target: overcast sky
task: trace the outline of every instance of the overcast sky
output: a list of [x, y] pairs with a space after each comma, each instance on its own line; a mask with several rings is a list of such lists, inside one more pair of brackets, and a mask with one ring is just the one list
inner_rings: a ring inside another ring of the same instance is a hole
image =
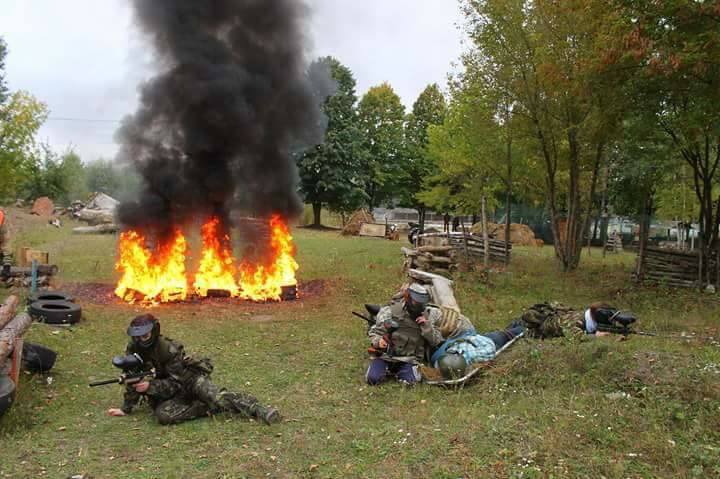
[[[6, 73], [10, 88], [27, 90], [47, 104], [51, 110], [50, 119], [42, 128], [40, 138], [61, 152], [71, 145], [86, 162], [101, 157], [112, 158], [117, 150], [112, 137], [119, 119], [135, 111], [137, 86], [144, 79], [152, 75], [153, 65], [148, 47], [134, 26], [128, 0], [3, 0], [0, 30], [10, 49]], [[360, 97], [370, 86], [389, 81], [409, 108], [427, 84], [437, 82], [444, 88], [447, 76], [461, 52], [462, 37], [456, 26], [461, 18], [456, 0], [310, 0], [313, 10], [310, 31], [312, 57], [333, 55], [355, 72]]]

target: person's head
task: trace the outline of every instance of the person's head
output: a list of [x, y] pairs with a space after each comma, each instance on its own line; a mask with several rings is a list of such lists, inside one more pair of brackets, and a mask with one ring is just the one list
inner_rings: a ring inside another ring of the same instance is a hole
[[447, 351], [438, 361], [437, 366], [445, 380], [450, 380], [462, 378], [466, 374], [467, 366], [467, 362], [461, 353], [454, 351]]
[[405, 308], [412, 318], [414, 319], [420, 316], [425, 310], [430, 302], [430, 295], [427, 288], [417, 283], [413, 283], [405, 290], [404, 297]]
[[151, 314], [145, 314], [136, 317], [132, 320], [127, 330], [127, 334], [131, 337], [134, 343], [141, 348], [146, 349], [153, 347], [160, 335], [160, 325], [158, 320]]

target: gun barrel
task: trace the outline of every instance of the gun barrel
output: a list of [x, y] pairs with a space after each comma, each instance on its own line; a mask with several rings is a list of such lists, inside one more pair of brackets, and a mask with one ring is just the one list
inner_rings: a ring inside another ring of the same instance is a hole
[[121, 381], [116, 378], [116, 379], [101, 380], [101, 381], [92, 382], [88, 385], [91, 387], [102, 386], [102, 385], [113, 384], [119, 383]]
[[374, 325], [375, 324], [373, 320], [371, 318], [364, 315], [363, 314], [352, 311], [352, 314], [364, 320], [370, 324], [370, 325]]

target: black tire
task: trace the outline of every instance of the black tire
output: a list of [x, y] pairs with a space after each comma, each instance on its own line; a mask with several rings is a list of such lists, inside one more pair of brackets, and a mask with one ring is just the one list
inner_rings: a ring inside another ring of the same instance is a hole
[[7, 376], [0, 376], [0, 416], [2, 416], [11, 406], [14, 401], [15, 397], [16, 389], [15, 383]]
[[26, 370], [32, 373], [44, 373], [51, 370], [55, 363], [57, 356], [56, 352], [48, 348], [38, 344], [30, 343], [24, 343], [23, 347], [22, 362], [22, 367]]
[[32, 318], [40, 322], [44, 322], [48, 324], [74, 324], [80, 321], [82, 312], [79, 305], [66, 301], [38, 301], [30, 304], [29, 308], [29, 312]]
[[67, 293], [59, 291], [39, 291], [32, 294], [27, 298], [27, 305], [38, 301], [61, 301], [74, 302], [74, 297]]

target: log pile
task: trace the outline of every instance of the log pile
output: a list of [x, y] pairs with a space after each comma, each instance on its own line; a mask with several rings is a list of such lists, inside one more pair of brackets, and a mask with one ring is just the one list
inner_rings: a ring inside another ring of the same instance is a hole
[[[32, 267], [11, 267], [10, 276], [4, 280], [0, 280], [0, 285], [4, 285], [6, 288], [17, 287], [30, 287], [32, 282]], [[37, 283], [38, 287], [49, 286], [51, 278], [58, 273], [58, 267], [55, 265], [46, 265], [42, 264], [38, 265], [37, 274]]]
[[415, 269], [423, 271], [442, 275], [446, 275], [455, 271], [458, 267], [457, 251], [455, 247], [450, 245], [430, 245], [426, 246], [420, 246], [415, 249], [410, 249], [405, 247], [400, 248], [405, 256], [405, 270]]
[[[442, 275], [447, 275], [458, 269], [461, 264], [472, 264], [484, 261], [485, 250], [483, 238], [471, 234], [455, 233], [428, 233], [418, 236], [418, 245], [415, 249], [401, 248], [405, 258], [404, 270], [415, 269]], [[505, 241], [489, 239], [489, 262], [502, 263], [509, 262], [513, 244], [508, 244], [507, 257], [505, 249]]]
[[11, 354], [20, 354], [22, 346], [21, 339], [32, 323], [31, 317], [26, 313], [22, 313], [16, 314], [19, 301], [17, 296], [9, 296], [0, 308], [0, 373], [6, 374], [9, 370], [13, 359]]
[[[648, 247], [640, 261], [643, 261], [643, 281], [675, 287], [696, 287], [700, 284], [698, 280], [699, 256], [698, 252], [688, 252]], [[713, 257], [709, 262], [711, 282], [717, 279], [717, 260]]]
[[[485, 254], [484, 241], [482, 237], [470, 233], [464, 234], [460, 232], [454, 232], [450, 233], [428, 233], [420, 236], [418, 242], [421, 245], [437, 242], [438, 239], [443, 242], [452, 246], [455, 248], [457, 257], [461, 260], [466, 260], [468, 256], [470, 261], [482, 261]], [[507, 256], [505, 251], [506, 245], [504, 241], [496, 239], [489, 239], [489, 259], [491, 262], [504, 263], [509, 263], [512, 250], [512, 243], [507, 245]]]

